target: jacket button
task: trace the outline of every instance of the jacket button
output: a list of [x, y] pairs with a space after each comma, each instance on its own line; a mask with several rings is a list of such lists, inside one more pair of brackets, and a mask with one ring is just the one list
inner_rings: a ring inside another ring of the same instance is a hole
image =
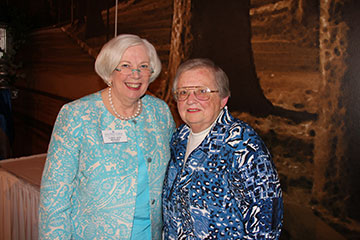
[[155, 204], [155, 200], [154, 198], [151, 202], [152, 206], [153, 205]]
[[150, 163], [151, 163], [152, 160], [150, 156], [147, 160], [149, 164]]

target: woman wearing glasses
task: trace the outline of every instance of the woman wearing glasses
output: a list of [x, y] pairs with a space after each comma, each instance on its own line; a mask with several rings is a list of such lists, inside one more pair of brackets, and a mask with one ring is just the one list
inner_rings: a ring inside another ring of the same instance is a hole
[[95, 62], [95, 69], [98, 74], [107, 84], [108, 88], [70, 103], [63, 106], [57, 118], [52, 135], [42, 179], [39, 218], [39, 231], [40, 239], [160, 239], [162, 226], [161, 207], [161, 191], [166, 167], [170, 157], [169, 142], [175, 126], [172, 116], [166, 103], [159, 99], [145, 94], [150, 83], [155, 80], [161, 70], [161, 64], [154, 47], [146, 40], [134, 35], [120, 35], [104, 45]]
[[225, 73], [211, 61], [206, 59], [193, 59], [182, 64], [177, 71], [173, 86], [173, 90], [180, 116], [186, 124], [179, 127], [172, 137], [171, 148], [171, 157], [164, 183], [163, 196], [164, 239], [278, 239], [281, 231], [283, 210], [282, 205], [282, 194], [277, 173], [269, 152], [261, 139], [249, 125], [231, 116], [226, 106], [227, 101], [230, 95], [229, 82]]

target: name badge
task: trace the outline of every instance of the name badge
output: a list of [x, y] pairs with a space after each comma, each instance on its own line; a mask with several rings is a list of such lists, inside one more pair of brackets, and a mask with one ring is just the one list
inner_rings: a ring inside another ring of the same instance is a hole
[[126, 130], [103, 130], [102, 133], [104, 143], [114, 143], [123, 142], [127, 142], [127, 139]]

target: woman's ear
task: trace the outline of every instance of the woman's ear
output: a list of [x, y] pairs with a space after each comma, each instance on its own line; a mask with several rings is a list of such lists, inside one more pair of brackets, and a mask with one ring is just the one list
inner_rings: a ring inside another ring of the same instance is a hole
[[226, 97], [221, 99], [221, 108], [224, 108], [228, 101], [229, 97], [229, 96]]

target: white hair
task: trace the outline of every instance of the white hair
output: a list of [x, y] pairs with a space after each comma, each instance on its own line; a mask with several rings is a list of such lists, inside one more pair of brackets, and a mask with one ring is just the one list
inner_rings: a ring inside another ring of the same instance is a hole
[[122, 34], [107, 42], [102, 48], [96, 59], [95, 64], [95, 70], [98, 75], [102, 78], [107, 85], [111, 85], [111, 76], [118, 65], [119, 64], [124, 53], [128, 48], [133, 46], [142, 45], [146, 47], [149, 58], [149, 64], [153, 71], [150, 77], [149, 84], [157, 78], [161, 71], [161, 63], [156, 51], [153, 45], [145, 39], [143, 39], [136, 35], [128, 34]]

